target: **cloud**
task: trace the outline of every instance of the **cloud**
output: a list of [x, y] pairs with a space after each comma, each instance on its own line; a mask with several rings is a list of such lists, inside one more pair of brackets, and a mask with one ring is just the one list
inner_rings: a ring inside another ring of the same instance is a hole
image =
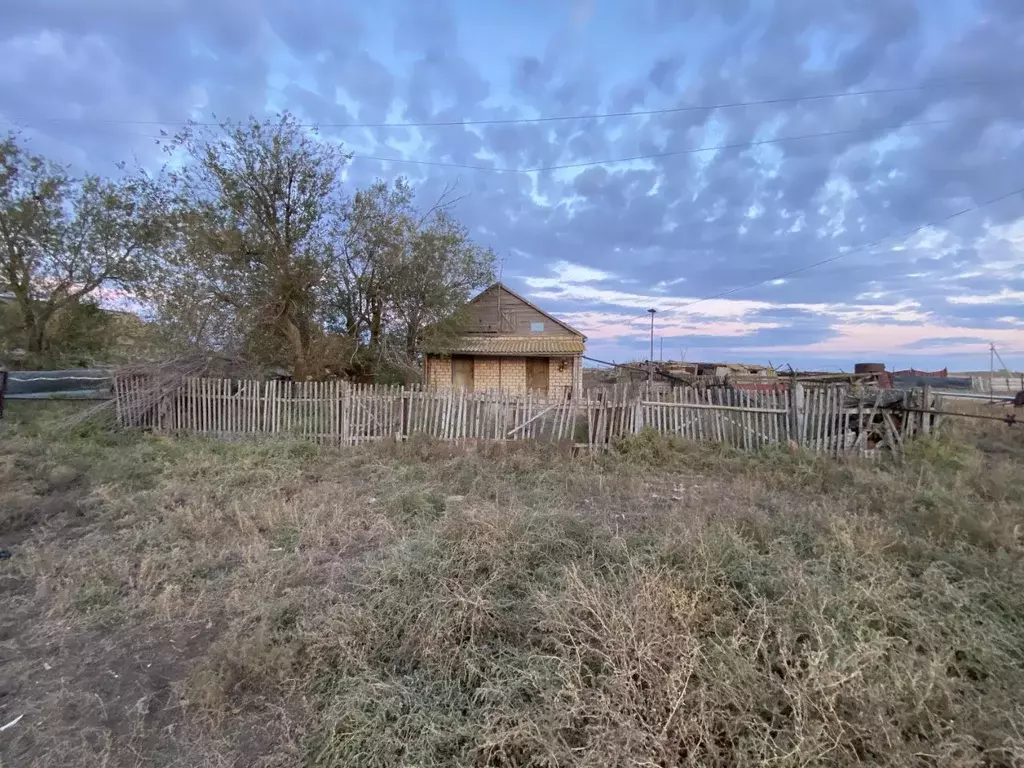
[[[580, 329], [592, 340], [648, 337], [650, 317], [644, 316], [587, 312], [571, 312], [560, 315], [571, 324]], [[656, 334], [666, 337], [701, 336], [716, 338], [733, 338], [746, 336], [762, 330], [780, 328], [782, 324], [775, 322], [737, 321], [722, 320], [690, 321], [677, 317], [656, 320]]]
[[531, 288], [553, 288], [567, 284], [577, 285], [605, 281], [615, 278], [611, 273], [562, 260], [550, 265], [549, 271], [553, 273], [554, 277], [528, 277], [524, 279]]
[[[240, 117], [287, 108], [318, 124], [485, 120], [724, 105], [642, 116], [466, 126], [357, 128], [322, 126], [325, 140], [342, 142], [357, 155], [345, 173], [350, 187], [403, 172], [428, 199], [446, 184], [459, 182], [458, 215], [482, 241], [508, 256], [505, 278], [557, 312], [591, 319], [595, 341], [643, 355], [645, 341], [626, 318], [656, 305], [666, 333], [712, 352], [733, 349], [754, 357], [784, 348], [805, 359], [905, 350], [941, 366], [945, 354], [971, 354], [977, 339], [1021, 333], [1013, 315], [1024, 292], [1024, 202], [1019, 195], [976, 211], [972, 209], [1019, 186], [1024, 159], [1024, 102], [1016, 96], [1024, 76], [1024, 4], [1011, 0], [922, 3], [915, 0], [792, 0], [770, 3], [730, 0], [476, 4], [452, 1], [385, 0], [371, 5], [314, 0], [297, 11], [283, 0], [201, 2], [197, 0], [39, 0], [6, 8], [0, 39], [0, 127], [21, 127], [35, 148], [83, 169], [113, 173], [115, 161], [161, 162], [155, 137], [189, 118]], [[639, 155], [647, 159], [525, 175], [379, 161], [365, 156], [508, 168], [570, 165]], [[793, 97], [916, 86], [920, 89], [789, 101]], [[768, 140], [778, 143], [693, 150]]]
[[679, 277], [669, 280], [660, 280], [653, 286], [651, 290], [656, 293], [665, 293], [672, 287], [681, 283], [685, 282], [686, 278], [684, 277]]
[[1008, 356], [1024, 354], [1024, 339], [1018, 330], [993, 329], [984, 331], [974, 328], [961, 328], [938, 324], [913, 326], [876, 323], [861, 324], [840, 324], [830, 327], [836, 335], [824, 342], [799, 346], [783, 344], [765, 347], [762, 351], [769, 354], [779, 352], [819, 353], [829, 357], [878, 354], [881, 350], [887, 356], [916, 355], [922, 347], [927, 347], [929, 352], [945, 355], [972, 355], [982, 358], [981, 352], [992, 341]]
[[952, 296], [947, 298], [947, 301], [954, 304], [1016, 304], [1024, 307], [1024, 291], [1014, 291], [1004, 288], [997, 293], [984, 295], [972, 295]]

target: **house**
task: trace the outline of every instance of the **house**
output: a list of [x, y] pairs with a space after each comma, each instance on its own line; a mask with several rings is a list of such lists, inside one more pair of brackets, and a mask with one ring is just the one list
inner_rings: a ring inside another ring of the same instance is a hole
[[547, 313], [500, 282], [480, 293], [464, 307], [457, 334], [427, 346], [424, 357], [424, 381], [431, 388], [464, 388], [470, 391], [501, 391], [516, 394], [531, 392], [551, 397], [564, 397], [582, 388], [582, 359], [586, 337], [568, 324]]

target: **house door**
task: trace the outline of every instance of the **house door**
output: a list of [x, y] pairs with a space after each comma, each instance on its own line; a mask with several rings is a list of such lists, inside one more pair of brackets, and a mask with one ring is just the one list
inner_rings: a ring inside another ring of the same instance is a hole
[[473, 358], [469, 357], [454, 357], [452, 360], [452, 384], [454, 389], [458, 390], [465, 389], [472, 392], [474, 386], [473, 373]]
[[526, 358], [526, 373], [527, 389], [532, 392], [546, 395], [548, 393], [549, 379], [549, 360], [546, 358]]

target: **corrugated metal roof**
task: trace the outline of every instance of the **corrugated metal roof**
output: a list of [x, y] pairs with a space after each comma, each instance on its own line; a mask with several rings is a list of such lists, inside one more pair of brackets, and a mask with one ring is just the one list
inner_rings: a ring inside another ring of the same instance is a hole
[[432, 349], [432, 353], [506, 356], [511, 355], [534, 356], [551, 355], [573, 355], [582, 354], [585, 346], [584, 339], [578, 336], [502, 336], [466, 335]]

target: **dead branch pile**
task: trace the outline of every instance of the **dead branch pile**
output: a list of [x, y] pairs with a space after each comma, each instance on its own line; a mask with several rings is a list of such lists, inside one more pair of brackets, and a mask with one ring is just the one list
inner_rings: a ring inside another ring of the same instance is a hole
[[263, 378], [269, 375], [267, 371], [240, 358], [213, 354], [192, 354], [157, 362], [137, 363], [119, 367], [113, 373], [114, 394], [122, 383], [128, 382], [132, 384], [133, 397], [129, 401], [116, 397], [77, 414], [69, 420], [69, 426], [88, 423], [103, 427], [113, 426], [116, 422], [119, 426], [145, 426], [153, 423], [156, 412], [183, 392], [190, 378]]

